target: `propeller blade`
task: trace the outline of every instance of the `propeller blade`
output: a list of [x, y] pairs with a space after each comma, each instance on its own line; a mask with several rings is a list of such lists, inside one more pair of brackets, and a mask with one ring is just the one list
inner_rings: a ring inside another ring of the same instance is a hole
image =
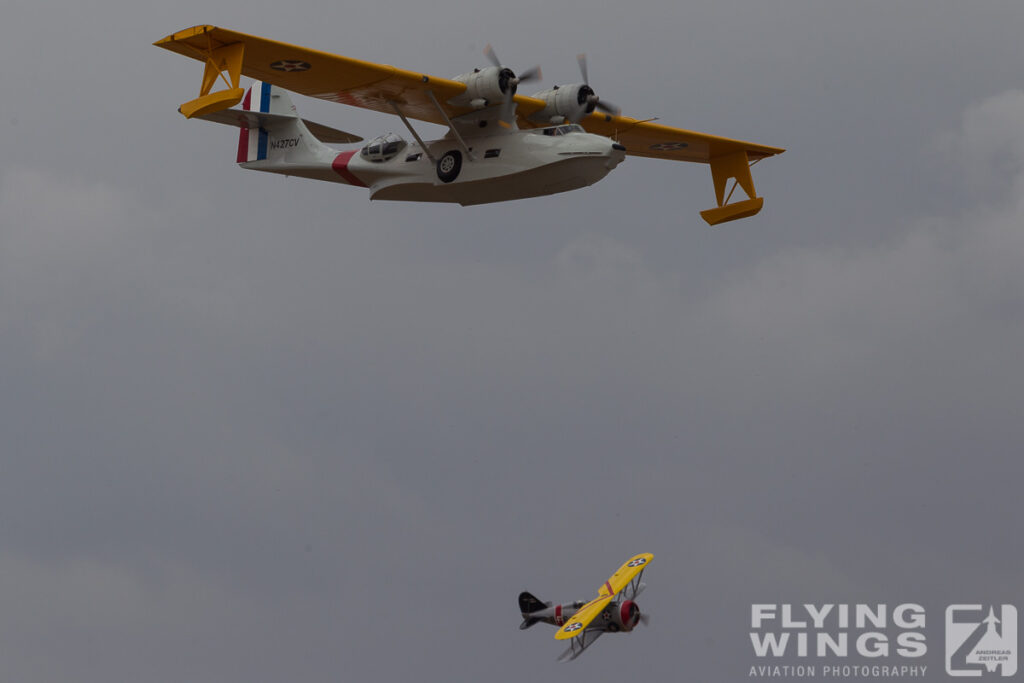
[[648, 626], [650, 622], [650, 615], [646, 613], [641, 613], [640, 618], [639, 616], [640, 621], [643, 625]]
[[515, 105], [511, 89], [506, 94], [503, 103], [499, 122], [502, 126], [507, 128], [511, 126], [513, 119], [513, 110]]
[[491, 62], [494, 66], [501, 67], [502, 65], [495, 52], [491, 45], [487, 44], [484, 50], [484, 54]]
[[518, 75], [518, 81], [521, 82], [539, 80], [543, 78], [541, 68], [539, 65], [527, 70]]
[[583, 80], [584, 84], [589, 85], [587, 63], [586, 53], [581, 53], [577, 55], [577, 60]]
[[609, 102], [605, 101], [599, 99], [596, 103], [596, 108], [604, 112], [612, 115], [617, 116], [621, 113], [621, 109], [613, 104]]

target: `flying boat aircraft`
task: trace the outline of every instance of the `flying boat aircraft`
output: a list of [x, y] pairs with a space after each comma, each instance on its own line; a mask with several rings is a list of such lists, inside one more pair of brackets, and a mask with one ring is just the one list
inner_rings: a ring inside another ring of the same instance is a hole
[[645, 553], [629, 558], [599, 589], [599, 596], [587, 602], [581, 601], [556, 605], [550, 602], [543, 602], [527, 591], [520, 593], [518, 600], [523, 620], [519, 629], [526, 629], [540, 622], [552, 624], [559, 627], [554, 639], [570, 641], [569, 648], [560, 655], [559, 660], [576, 658], [602, 634], [608, 632], [630, 632], [639, 623], [647, 624], [648, 616], [641, 613], [634, 600], [645, 587], [641, 580], [643, 572], [653, 558], [653, 554]]
[[[598, 97], [590, 84], [584, 55], [578, 57], [583, 82], [557, 86], [526, 96], [516, 92], [520, 83], [541, 78], [539, 67], [517, 75], [489, 48], [485, 51], [492, 64], [449, 79], [331, 54], [203, 24], [169, 35], [154, 44], [205, 63], [199, 96], [179, 106], [182, 115], [240, 127], [237, 162], [244, 168], [369, 188], [371, 199], [481, 204], [554, 194], [588, 186], [603, 178], [628, 155], [709, 164], [718, 206], [700, 213], [710, 225], [754, 215], [763, 207], [763, 197], [757, 197], [749, 167], [767, 157], [782, 153], [783, 149], [698, 133], [621, 115], [616, 107]], [[398, 116], [414, 141], [410, 142], [393, 132], [377, 137], [359, 149], [340, 151], [331, 144], [361, 142], [361, 137], [300, 118], [287, 91]], [[448, 128], [444, 138], [424, 142], [410, 120], [424, 121]], [[240, 87], [242, 75], [256, 80], [249, 89]], [[737, 186], [747, 198], [731, 201]]]

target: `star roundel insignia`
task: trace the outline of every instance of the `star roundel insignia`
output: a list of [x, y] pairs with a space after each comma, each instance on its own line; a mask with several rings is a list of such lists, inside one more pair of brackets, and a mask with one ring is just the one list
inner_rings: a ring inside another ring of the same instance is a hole
[[646, 563], [646, 558], [637, 558], [627, 563], [627, 566], [634, 567], [642, 565]]
[[574, 632], [581, 629], [584, 626], [579, 621], [574, 623], [567, 626], [563, 629], [566, 632]]
[[279, 60], [270, 64], [271, 69], [288, 72], [306, 71], [310, 69], [311, 65], [307, 62], [299, 60]]
[[684, 149], [688, 147], [688, 143], [682, 142], [664, 142], [651, 145], [649, 149], [659, 151], [675, 151]]

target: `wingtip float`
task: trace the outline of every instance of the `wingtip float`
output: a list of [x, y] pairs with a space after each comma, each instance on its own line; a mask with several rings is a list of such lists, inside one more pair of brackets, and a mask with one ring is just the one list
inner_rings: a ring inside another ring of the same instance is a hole
[[[200, 25], [163, 37], [154, 45], [205, 63], [198, 96], [178, 107], [183, 116], [236, 125], [241, 129], [239, 164], [250, 169], [369, 187], [371, 199], [481, 204], [554, 194], [588, 186], [603, 178], [628, 155], [709, 164], [718, 205], [700, 214], [712, 226], [757, 214], [764, 204], [754, 188], [750, 167], [762, 159], [782, 153], [783, 149], [689, 131], [620, 115], [618, 108], [600, 99], [590, 86], [584, 57], [578, 58], [584, 82], [558, 86], [527, 96], [516, 93], [519, 83], [539, 78], [539, 68], [518, 75], [488, 51], [492, 65], [448, 79], [309, 49], [207, 25]], [[287, 91], [398, 116], [414, 140], [409, 142], [394, 134], [376, 138], [359, 150], [340, 153], [325, 143], [362, 139], [346, 133], [340, 138], [331, 137], [335, 130], [298, 119]], [[424, 141], [409, 120], [425, 121], [446, 127], [449, 133], [441, 140]], [[240, 85], [242, 75], [257, 80], [248, 91]], [[737, 187], [747, 196], [731, 201]]]

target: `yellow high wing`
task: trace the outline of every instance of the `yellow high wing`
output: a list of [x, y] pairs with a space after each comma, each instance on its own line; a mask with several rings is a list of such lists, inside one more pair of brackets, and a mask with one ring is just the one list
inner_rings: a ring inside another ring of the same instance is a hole
[[[304, 95], [396, 115], [394, 102], [407, 117], [447, 125], [439, 107], [450, 117], [469, 112], [471, 108], [452, 106], [446, 102], [467, 90], [464, 83], [309, 49], [212, 26], [201, 25], [183, 30], [156, 41], [154, 45], [205, 62], [205, 67], [199, 97], [181, 105], [180, 110], [187, 118], [228, 108], [241, 101], [245, 91], [238, 86], [241, 75], [264, 81]], [[220, 80], [226, 88], [216, 91], [212, 89]]]
[[577, 612], [573, 615], [568, 623], [556, 632], [555, 639], [561, 640], [570, 639], [582, 635], [584, 630], [604, 609], [612, 600], [615, 595], [607, 595], [596, 598], [587, 603]]

